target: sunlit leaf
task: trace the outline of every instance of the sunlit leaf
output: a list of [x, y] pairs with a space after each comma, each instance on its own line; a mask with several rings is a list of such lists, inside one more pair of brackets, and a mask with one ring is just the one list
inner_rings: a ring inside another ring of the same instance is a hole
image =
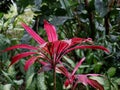
[[11, 84], [7, 84], [3, 86], [3, 90], [11, 90], [11, 86], [13, 86]]
[[14, 80], [14, 84], [15, 83], [18, 85], [22, 85], [23, 84], [23, 80]]
[[27, 78], [26, 85], [26, 89], [29, 88], [33, 81], [33, 78], [35, 74], [33, 73]]
[[37, 86], [39, 90], [47, 90], [47, 88], [45, 82], [45, 74], [43, 73], [38, 73], [37, 76]]

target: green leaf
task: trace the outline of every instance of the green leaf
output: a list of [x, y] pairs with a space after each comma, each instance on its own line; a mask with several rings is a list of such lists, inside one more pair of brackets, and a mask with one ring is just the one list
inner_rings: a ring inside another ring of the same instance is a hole
[[14, 78], [16, 73], [15, 70], [14, 66], [12, 66], [8, 68], [8, 74], [12, 77]]
[[95, 77], [89, 77], [92, 79], [97, 81], [102, 85], [106, 84], [104, 83], [104, 79], [101, 77], [93, 76]]
[[2, 72], [5, 77], [6, 77], [9, 82], [12, 82], [11, 78], [9, 77], [8, 73], [7, 73], [3, 71]]
[[14, 80], [14, 84], [15, 83], [18, 85], [22, 85], [23, 81], [24, 80]]
[[110, 67], [112, 68], [109, 68], [107, 72], [110, 77], [114, 76], [116, 72], [116, 68], [114, 67]]
[[120, 78], [119, 78], [115, 81], [119, 86], [120, 84]]
[[3, 86], [3, 90], [11, 90], [11, 84], [7, 84]]
[[3, 16], [3, 13], [0, 13], [0, 20]]
[[37, 75], [37, 84], [38, 90], [47, 90], [47, 88], [45, 84], [45, 77], [44, 73], [40, 73], [38, 74]]
[[100, 14], [101, 17], [104, 17], [108, 12], [109, 11], [106, 5], [105, 6], [105, 2], [102, 0], [95, 0], [95, 3], [94, 3], [96, 11]]
[[31, 74], [27, 79], [26, 84], [26, 88], [27, 90], [30, 86], [33, 80], [33, 78], [35, 74], [34, 72], [33, 74]]
[[62, 57], [73, 67], [75, 66], [75, 63], [73, 62], [74, 61], [69, 58], [65, 56]]
[[[0, 90], [3, 90], [3, 86], [4, 85], [0, 84]], [[0, 83], [1, 83], [1, 82], [0, 81]]]
[[94, 69], [95, 73], [99, 73], [100, 70], [103, 64], [102, 62], [97, 62], [95, 65]]
[[64, 23], [65, 22], [69, 19], [71, 19], [71, 17], [63, 16], [57, 16], [59, 17], [54, 17], [52, 21], [51, 20], [52, 24], [56, 25], [54, 26], [58, 25], [63, 25]]

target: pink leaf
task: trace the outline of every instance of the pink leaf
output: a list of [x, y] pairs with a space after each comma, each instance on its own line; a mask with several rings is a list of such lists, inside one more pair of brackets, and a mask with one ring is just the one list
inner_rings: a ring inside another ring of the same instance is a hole
[[75, 38], [77, 37], [71, 39], [72, 41], [72, 45], [79, 44], [80, 44], [86, 39], [82, 38]]
[[25, 24], [23, 23], [21, 24], [24, 28], [34, 39], [35, 40], [39, 43], [37, 44], [42, 44], [46, 42], [33, 30], [28, 26]]
[[48, 38], [49, 42], [57, 41], [58, 39], [58, 38], [55, 27], [51, 24], [49, 23], [45, 20], [44, 21], [44, 28], [46, 31]]
[[87, 75], [81, 75], [83, 74], [79, 75], [75, 75], [76, 79], [77, 77], [77, 82], [81, 83], [85, 85], [88, 85], [88, 79]]
[[18, 54], [13, 57], [12, 60], [11, 64], [8, 66], [10, 66], [18, 61], [22, 58], [36, 53], [37, 52], [23, 52], [25, 53]]
[[37, 50], [37, 48], [26, 44], [21, 44], [13, 46], [12, 46], [8, 48], [7, 47], [4, 51], [3, 49], [3, 52], [9, 51], [14, 49], [21, 48], [33, 50]]
[[51, 63], [50, 65], [49, 63], [45, 65], [41, 67], [41, 69], [37, 72], [39, 73], [51, 70], [52, 68]]
[[85, 86], [89, 84], [90, 85], [95, 88], [100, 90], [104, 90], [103, 86], [99, 84], [96, 80], [89, 79], [88, 77], [89, 75], [93, 76], [97, 76], [101, 74], [87, 74], [85, 75], [75, 75], [75, 76], [77, 79], [77, 83], [83, 83]]
[[56, 67], [56, 72], [61, 73], [67, 77], [68, 78], [72, 77], [71, 76], [67, 69], [61, 64], [58, 64]]
[[76, 44], [81, 44], [86, 42], [90, 42], [88, 43], [93, 44], [93, 42], [91, 38], [86, 38], [88, 39], [83, 38], [79, 38], [76, 37], [71, 39], [72, 41], [71, 46], [78, 45]]
[[76, 65], [72, 73], [72, 75], [74, 75], [76, 71], [77, 71], [79, 67], [85, 59], [85, 57], [81, 59]]
[[76, 46], [67, 50], [65, 53], [69, 52], [76, 49], [99, 49], [104, 51], [108, 53], [111, 52], [109, 50], [102, 46], [90, 45], [82, 45], [80, 46]]
[[48, 64], [47, 62], [42, 61], [38, 60], [38, 62], [44, 66]]
[[34, 57], [33, 55], [33, 57], [26, 61], [25, 63], [25, 67], [24, 68], [26, 72], [30, 66], [36, 61], [38, 57]]
[[95, 80], [89, 79], [88, 82], [90, 85], [98, 90], [104, 90], [103, 86], [100, 84]]

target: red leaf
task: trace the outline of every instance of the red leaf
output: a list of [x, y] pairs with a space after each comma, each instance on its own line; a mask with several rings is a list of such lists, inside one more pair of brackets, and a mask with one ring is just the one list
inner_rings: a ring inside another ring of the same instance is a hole
[[81, 59], [76, 65], [72, 73], [72, 75], [74, 75], [76, 71], [77, 71], [79, 67], [85, 59], [85, 57]]
[[69, 80], [67, 78], [64, 83], [64, 87], [66, 88], [70, 87], [71, 84]]
[[68, 78], [72, 77], [71, 76], [67, 69], [61, 64], [58, 64], [56, 67], [56, 72], [61, 73], [67, 77]]
[[51, 24], [49, 23], [45, 20], [44, 21], [44, 28], [46, 31], [48, 38], [49, 42], [57, 41], [58, 39], [58, 38], [55, 27]]
[[26, 72], [30, 66], [35, 62], [38, 57], [34, 57], [33, 55], [33, 57], [26, 61], [25, 63], [25, 67], [24, 68]]
[[18, 54], [13, 57], [12, 60], [11, 64], [8, 66], [10, 66], [20, 60], [21, 58], [26, 57], [30, 55], [37, 53], [35, 52], [23, 52], [25, 53]]
[[69, 40], [63, 40], [65, 41], [60, 41], [59, 46], [57, 48], [57, 53], [60, 54], [66, 50], [67, 48], [68, 50], [69, 45], [70, 47], [71, 41]]
[[86, 38], [88, 39], [83, 38], [79, 38], [76, 37], [71, 39], [72, 41], [71, 46], [72, 46], [83, 43], [88, 42], [91, 44], [93, 44], [93, 42], [91, 38]]
[[85, 84], [83, 85], [88, 85], [88, 79], [87, 75], [79, 74], [74, 76], [77, 78], [77, 82], [80, 83]]
[[90, 85], [99, 90], [104, 90], [103, 86], [100, 84], [95, 80], [89, 79], [88, 81]]
[[71, 39], [72, 41], [72, 45], [79, 44], [80, 44], [86, 39], [82, 38], [73, 38]]
[[80, 46], [76, 46], [67, 50], [65, 53], [66, 55], [66, 53], [76, 49], [99, 49], [104, 51], [108, 53], [109, 53], [109, 50], [106, 48], [102, 46], [90, 45], [82, 45]]
[[97, 76], [101, 74], [88, 74], [84, 75], [80, 74], [82, 75], [75, 75], [75, 76], [77, 79], [77, 83], [81, 83], [80, 82], [84, 84], [84, 85], [88, 85], [88, 84], [95, 88], [100, 90], [104, 90], [103, 86], [99, 84], [96, 80], [89, 79], [88, 76]]
[[40, 44], [42, 44], [46, 42], [33, 30], [28, 26], [25, 24], [23, 23], [21, 24], [25, 29], [34, 39], [35, 40]]
[[37, 50], [37, 48], [26, 44], [18, 44], [20, 45], [15, 45], [5, 49], [5, 50], [2, 51], [4, 52], [9, 51], [14, 49], [21, 48], [33, 50]]
[[38, 62], [44, 66], [48, 64], [47, 62], [42, 61], [38, 60]]

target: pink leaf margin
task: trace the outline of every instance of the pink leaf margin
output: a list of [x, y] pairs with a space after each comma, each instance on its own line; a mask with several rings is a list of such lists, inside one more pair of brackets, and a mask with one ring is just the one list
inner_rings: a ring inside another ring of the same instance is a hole
[[21, 23], [22, 27], [35, 39], [33, 40], [36, 40], [38, 44], [42, 44], [46, 42], [32, 29], [24, 23]]
[[3, 52], [10, 51], [11, 50], [20, 48], [33, 50], [37, 50], [37, 48], [30, 45], [24, 44], [18, 44], [20, 45], [16, 45], [9, 47], [2, 51]]
[[27, 71], [32, 64], [34, 64], [34, 62], [39, 58], [37, 57], [33, 57], [35, 56], [32, 57], [25, 62], [24, 70]]
[[26, 52], [18, 54], [13, 57], [12, 58], [11, 64], [9, 66], [13, 65], [14, 64], [20, 60], [20, 59], [28, 56], [31, 55], [35, 54], [37, 52]]
[[83, 57], [76, 65], [72, 73], [73, 76], [78, 69], [82, 63], [85, 59], [85, 57]]
[[49, 23], [47, 22], [49, 21], [44, 20], [44, 28], [47, 34], [49, 42], [57, 41], [58, 39], [58, 38], [55, 27], [53, 25]]

